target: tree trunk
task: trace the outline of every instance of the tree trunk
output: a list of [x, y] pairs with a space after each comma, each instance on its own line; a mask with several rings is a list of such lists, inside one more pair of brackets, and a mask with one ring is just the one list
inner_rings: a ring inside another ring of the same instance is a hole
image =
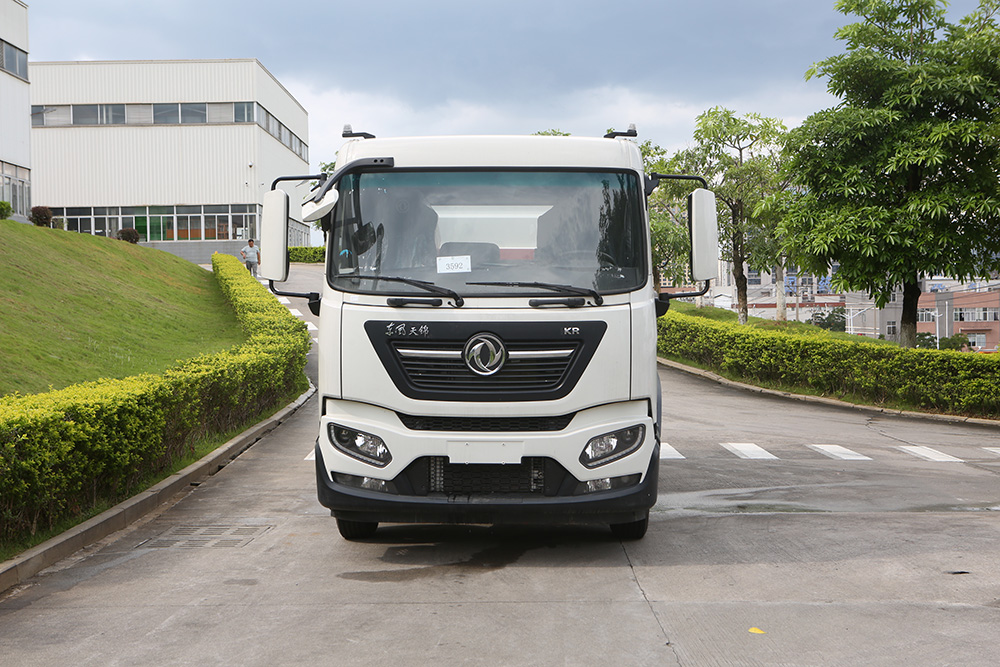
[[737, 301], [738, 305], [737, 310], [740, 324], [746, 324], [748, 320], [747, 281], [744, 269], [745, 256], [744, 253], [744, 240], [741, 232], [734, 231], [732, 237], [732, 244], [733, 274], [737, 292]]
[[916, 330], [918, 311], [918, 303], [921, 291], [918, 281], [915, 277], [903, 283], [903, 300], [900, 327], [900, 346], [911, 348], [916, 347]]
[[775, 289], [776, 305], [776, 314], [775, 319], [778, 321], [787, 321], [787, 306], [785, 282], [785, 272], [782, 258], [775, 267], [773, 279]]

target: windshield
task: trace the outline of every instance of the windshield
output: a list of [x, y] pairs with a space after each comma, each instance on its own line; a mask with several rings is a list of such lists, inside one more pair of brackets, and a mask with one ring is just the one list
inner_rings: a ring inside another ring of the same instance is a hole
[[634, 290], [646, 281], [645, 226], [637, 174], [630, 172], [539, 171], [390, 171], [348, 174], [339, 184], [339, 197], [329, 241], [331, 246], [329, 276], [332, 285], [344, 291], [428, 296], [427, 291], [397, 279], [429, 282], [468, 297], [490, 295], [553, 295], [553, 291], [537, 284], [566, 285], [606, 294]]

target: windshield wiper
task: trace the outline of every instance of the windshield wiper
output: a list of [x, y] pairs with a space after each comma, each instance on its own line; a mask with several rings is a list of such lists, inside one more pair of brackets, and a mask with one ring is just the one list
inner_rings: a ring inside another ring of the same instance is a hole
[[403, 277], [394, 276], [345, 274], [337, 276], [338, 279], [378, 280], [402, 283], [416, 287], [432, 293], [452, 298], [454, 300], [456, 307], [461, 307], [465, 304], [463, 297], [455, 291], [448, 288], [437, 285], [432, 282], [419, 280]]
[[467, 282], [466, 285], [520, 287], [545, 289], [564, 294], [590, 296], [598, 306], [603, 305], [603, 297], [594, 289], [568, 285], [539, 282], [528, 282], [514, 281], [510, 282], [494, 281], [488, 281], [486, 282]]

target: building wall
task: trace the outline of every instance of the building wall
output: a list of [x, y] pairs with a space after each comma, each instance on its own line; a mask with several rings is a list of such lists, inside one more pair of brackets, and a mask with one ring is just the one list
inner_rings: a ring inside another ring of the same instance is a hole
[[919, 301], [920, 313], [916, 331], [930, 333], [940, 338], [961, 334], [967, 337], [971, 346], [977, 350], [985, 350], [996, 351], [1000, 345], [1000, 286], [993, 285], [993, 289], [984, 289], [976, 291], [959, 290], [934, 292], [922, 294]]
[[[19, 58], [26, 62], [28, 47], [28, 7], [19, 0], [0, 0], [0, 62], [4, 63], [0, 70], [0, 200], [9, 202], [15, 207], [14, 219], [25, 222], [31, 206], [30, 87], [27, 79], [19, 76], [20, 67]], [[8, 62], [8, 57], [12, 57], [12, 62]]]
[[[308, 173], [308, 118], [305, 110], [257, 60], [224, 60], [220, 61], [153, 61], [31, 63], [33, 109], [42, 116], [31, 130], [33, 161], [37, 166], [34, 201], [69, 215], [70, 209], [90, 209], [74, 215], [99, 215], [93, 207], [253, 206], [255, 211], [277, 176]], [[168, 241], [151, 236], [143, 242], [199, 263], [208, 262], [213, 251], [232, 252], [231, 245], [244, 245], [245, 239], [208, 240], [204, 232], [199, 240], [184, 240], [178, 232]], [[208, 122], [162, 124], [154, 123], [157, 105], [206, 104]], [[80, 114], [92, 105], [113, 105], [125, 115], [90, 125], [79, 124]], [[307, 245], [308, 226], [293, 221], [291, 242]], [[114, 223], [83, 225], [83, 218], [73, 228], [98, 233], [113, 232]], [[233, 109], [246, 107], [250, 102], [255, 114], [249, 121], [233, 116]], [[308, 185], [285, 184], [285, 188], [301, 201], [308, 190]], [[214, 110], [229, 109], [229, 118], [211, 118]], [[258, 236], [255, 224], [248, 233]], [[148, 112], [149, 121], [140, 120]]]

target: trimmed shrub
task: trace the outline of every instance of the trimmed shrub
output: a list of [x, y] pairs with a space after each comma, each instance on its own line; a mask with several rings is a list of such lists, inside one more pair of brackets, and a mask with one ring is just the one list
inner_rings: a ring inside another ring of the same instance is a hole
[[50, 228], [52, 221], [52, 212], [47, 206], [36, 206], [31, 208], [31, 212], [29, 217], [29, 221], [36, 226]]
[[142, 480], [169, 467], [176, 460], [193, 451], [194, 440], [210, 432], [220, 432], [241, 425], [302, 386], [304, 365], [311, 341], [306, 327], [257, 282], [233, 256], [215, 254], [212, 259], [216, 277], [249, 338], [245, 343], [225, 352], [190, 359], [161, 374], [85, 383], [42, 394], [0, 397], [0, 541], [34, 533], [38, 527], [49, 526], [66, 517], [78, 515], [103, 500], [115, 501], [135, 492]]
[[122, 228], [117, 232], [116, 237], [119, 240], [134, 244], [138, 244], [140, 240], [140, 236], [136, 229], [132, 228]]
[[325, 259], [325, 247], [313, 247], [293, 246], [288, 249], [290, 262], [309, 263], [322, 263]]
[[892, 399], [921, 409], [997, 418], [1000, 414], [1000, 355], [963, 354], [951, 351], [914, 349], [761, 330], [674, 313], [669, 313], [658, 321], [658, 350], [661, 355], [685, 359], [755, 382], [764, 381], [811, 388], [828, 395], [858, 395], [877, 404]]
[[9, 202], [0, 200], [0, 220], [9, 219], [13, 213], [13, 209], [11, 204]]

